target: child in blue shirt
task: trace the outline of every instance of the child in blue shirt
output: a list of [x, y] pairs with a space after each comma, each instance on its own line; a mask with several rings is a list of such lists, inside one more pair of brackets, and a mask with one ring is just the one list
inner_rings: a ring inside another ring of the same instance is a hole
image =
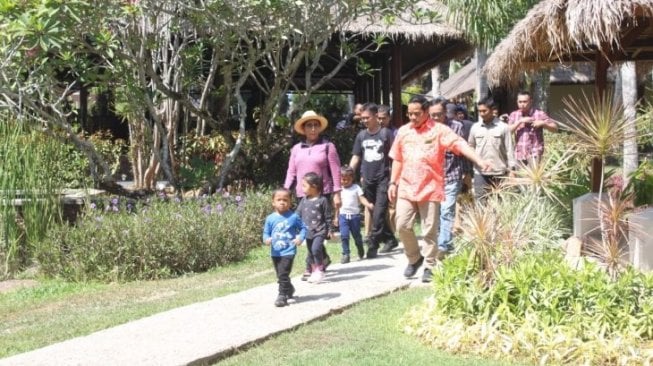
[[293, 297], [295, 290], [291, 282], [290, 277], [293, 261], [297, 251], [297, 247], [306, 239], [306, 228], [299, 216], [290, 210], [291, 204], [291, 194], [287, 189], [281, 188], [274, 191], [272, 197], [272, 204], [275, 212], [266, 217], [263, 233], [263, 242], [271, 247], [271, 256], [279, 284], [278, 296], [274, 304], [278, 307], [282, 307], [288, 305], [287, 300]]

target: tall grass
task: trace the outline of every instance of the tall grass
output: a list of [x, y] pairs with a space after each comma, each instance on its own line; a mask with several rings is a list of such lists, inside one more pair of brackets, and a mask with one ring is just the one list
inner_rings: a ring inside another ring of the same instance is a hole
[[30, 130], [25, 124], [11, 117], [3, 116], [0, 123], [0, 160], [2, 164], [0, 171], [0, 228], [1, 232], [0, 251], [0, 278], [6, 278], [31, 265], [32, 253], [49, 228], [60, 216], [60, 202], [54, 181], [55, 174], [50, 169], [53, 148], [59, 143], [37, 131]]

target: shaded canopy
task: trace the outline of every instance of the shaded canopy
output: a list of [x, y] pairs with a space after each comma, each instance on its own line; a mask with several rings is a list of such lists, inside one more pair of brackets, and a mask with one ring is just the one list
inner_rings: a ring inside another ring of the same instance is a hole
[[[469, 44], [464, 40], [462, 32], [444, 20], [443, 16], [432, 21], [427, 17], [417, 17], [413, 13], [408, 13], [397, 15], [390, 23], [380, 16], [373, 15], [360, 17], [345, 25], [340, 31], [346, 33], [356, 34], [365, 39], [380, 36], [387, 38], [387, 44], [376, 51], [366, 53], [360, 56], [376, 68], [385, 68], [384, 64], [393, 58], [393, 49], [398, 46], [400, 51], [397, 55], [401, 56], [400, 68], [399, 72], [402, 85], [416, 79], [435, 66], [442, 62], [459, 56], [470, 50]], [[326, 83], [324, 89], [347, 91], [355, 89], [357, 81], [360, 77], [353, 59], [334, 77]], [[325, 73], [332, 69], [339, 61], [340, 56], [338, 48], [334, 47], [332, 52], [320, 62]], [[446, 9], [438, 0], [419, 1], [415, 9], [427, 9], [443, 15]], [[293, 83], [301, 89], [304, 84], [303, 75], [299, 74]], [[320, 77], [319, 71], [315, 76]]]
[[587, 61], [597, 61], [597, 55], [611, 62], [653, 60], [653, 0], [543, 0], [531, 9], [523, 20], [518, 22], [506, 38], [496, 47], [485, 66], [488, 82], [492, 85], [514, 85], [519, 82], [522, 71], [530, 71], [560, 63]]

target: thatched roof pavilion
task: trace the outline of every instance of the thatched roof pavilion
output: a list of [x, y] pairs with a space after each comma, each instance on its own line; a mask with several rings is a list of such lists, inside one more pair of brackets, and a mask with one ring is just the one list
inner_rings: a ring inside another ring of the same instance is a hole
[[[598, 94], [604, 94], [607, 78], [608, 64], [629, 61], [653, 61], [653, 0], [542, 0], [527, 13], [526, 17], [517, 23], [508, 36], [496, 48], [488, 60], [485, 68], [490, 85], [516, 85], [519, 81], [521, 72], [549, 67], [554, 63], [564, 63], [582, 61], [595, 61], [595, 85]], [[601, 180], [601, 160], [594, 158], [592, 164], [592, 190], [598, 192]]]
[[[429, 19], [418, 20], [411, 14], [398, 14], [393, 23], [389, 24], [379, 17], [361, 17], [343, 28], [342, 32], [354, 34], [362, 38], [384, 36], [389, 41], [380, 50], [363, 54], [362, 58], [371, 65], [374, 70], [373, 75], [358, 75], [355, 62], [350, 62], [333, 78], [325, 85], [324, 89], [347, 91], [353, 91], [356, 100], [360, 102], [368, 101], [389, 104], [391, 98], [394, 110], [401, 110], [401, 90], [403, 85], [415, 79], [442, 62], [469, 52], [470, 46], [463, 38], [463, 33], [444, 21], [443, 17], [432, 23]], [[444, 8], [440, 2], [433, 0], [420, 2], [417, 6], [444, 14]], [[329, 63], [334, 63], [340, 58], [339, 54], [332, 54], [333, 61], [326, 58], [320, 62], [324, 70], [332, 69]], [[300, 89], [304, 82], [301, 74], [295, 78], [295, 85]], [[393, 116], [395, 125], [401, 124], [401, 115], [398, 113]]]
[[516, 85], [519, 81], [521, 72], [550, 67], [552, 64], [585, 61], [596, 61], [596, 85], [601, 91], [605, 84], [605, 71], [610, 62], [653, 60], [653, 0], [543, 0], [531, 9], [523, 20], [517, 23], [506, 39], [497, 46], [488, 60], [485, 68], [490, 85]]

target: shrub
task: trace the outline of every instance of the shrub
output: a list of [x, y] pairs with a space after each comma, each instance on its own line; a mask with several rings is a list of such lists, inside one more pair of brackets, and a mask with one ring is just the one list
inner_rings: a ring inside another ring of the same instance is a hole
[[[574, 199], [590, 192], [591, 185], [590, 174], [591, 158], [589, 155], [573, 154], [569, 159], [565, 160], [564, 166], [560, 167], [561, 173], [561, 178], [566, 184], [553, 187], [554, 194], [561, 203], [560, 207], [564, 209], [563, 217], [568, 227], [572, 227], [572, 203]], [[545, 155], [553, 161], [557, 161], [563, 158], [568, 152], [574, 138], [571, 134], [564, 132], [560, 132], [555, 135], [554, 139], [552, 134], [548, 136]]]
[[37, 254], [43, 272], [49, 275], [80, 281], [86, 280], [123, 281], [172, 277], [189, 272], [199, 272], [244, 258], [249, 251], [261, 243], [261, 227], [265, 216], [270, 210], [270, 198], [268, 192], [251, 192], [242, 196], [225, 193], [203, 198], [181, 201], [160, 197], [141, 204], [114, 198], [106, 203], [99, 202], [90, 205], [86, 213], [75, 226], [61, 226], [49, 232], [47, 238]]
[[635, 206], [649, 205], [653, 205], [653, 161], [645, 159], [631, 175], [627, 191], [634, 193], [635, 203], [634, 201]]
[[653, 337], [653, 275], [638, 273], [631, 269], [614, 281], [600, 267], [588, 262], [578, 271], [571, 269], [558, 251], [547, 251], [539, 255], [521, 256], [513, 266], [503, 266], [498, 269], [493, 286], [488, 287], [475, 276], [469, 266], [470, 256], [468, 252], [447, 260], [441, 269], [434, 272], [433, 283], [436, 296], [411, 310], [405, 317], [406, 331], [439, 348], [453, 352], [468, 353], [504, 359], [521, 360], [525, 359], [542, 363], [587, 364], [641, 364], [653, 355], [649, 342]]
[[[239, 156], [233, 161], [226, 179], [227, 184], [234, 184], [234, 182], [255, 182], [260, 185], [278, 185], [284, 179], [288, 162], [290, 148], [292, 147], [290, 134], [280, 131], [274, 131], [268, 138], [269, 143], [259, 143], [251, 131], [243, 137]], [[217, 132], [207, 136], [188, 135], [182, 138], [179, 150], [179, 181], [183, 189], [195, 188], [207, 182], [217, 183], [216, 177], [232, 148], [225, 137]], [[238, 137], [236, 133], [232, 133], [234, 140]]]
[[[47, 160], [47, 172], [57, 187], [66, 188], [81, 188], [94, 186], [90, 173], [90, 165], [87, 156], [70, 143], [53, 140], [48, 155], [42, 158]], [[109, 165], [111, 172], [115, 175], [118, 171], [120, 167], [120, 155], [127, 149], [124, 140], [114, 138], [109, 131], [102, 130], [87, 136], [82, 136], [94, 145], [97, 151]]]
[[462, 234], [456, 238], [458, 246], [469, 247], [475, 260], [475, 270], [487, 283], [491, 283], [495, 272], [500, 266], [509, 265], [518, 257], [558, 247], [562, 239], [570, 233], [561, 218], [559, 203], [545, 194], [529, 188], [525, 185], [516, 183], [525, 182], [529, 179], [525, 177], [521, 181], [515, 180], [515, 185], [505, 182], [493, 192], [486, 195], [483, 200], [465, 206], [461, 212]]

